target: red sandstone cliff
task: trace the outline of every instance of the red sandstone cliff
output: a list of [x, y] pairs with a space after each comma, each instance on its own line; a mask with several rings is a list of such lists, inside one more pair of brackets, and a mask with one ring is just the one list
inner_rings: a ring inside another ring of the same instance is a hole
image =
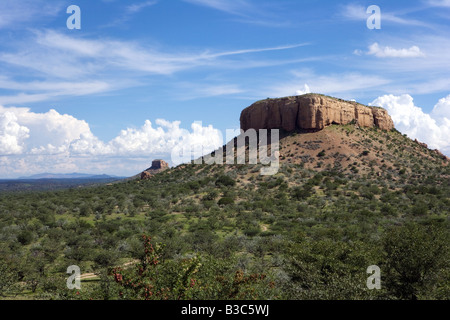
[[296, 129], [311, 129], [320, 130], [327, 126], [334, 124], [339, 124], [343, 125], [348, 124], [355, 120], [359, 126], [368, 127], [378, 127], [384, 130], [390, 130], [394, 128], [393, 122], [387, 111], [381, 108], [364, 106], [355, 102], [341, 100], [316, 94], [306, 94], [306, 95], [264, 100], [255, 103], [242, 111], [240, 119], [241, 129], [246, 130], [253, 128], [257, 130], [262, 129], [283, 129], [286, 131], [293, 131]]

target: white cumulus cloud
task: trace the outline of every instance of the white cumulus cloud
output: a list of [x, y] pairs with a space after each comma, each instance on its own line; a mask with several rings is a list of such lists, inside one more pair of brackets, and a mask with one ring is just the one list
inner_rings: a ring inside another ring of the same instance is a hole
[[191, 125], [192, 133], [180, 127], [181, 121], [176, 121], [172, 122], [162, 119], [157, 119], [155, 128], [150, 120], [146, 120], [144, 124], [141, 128], [128, 128], [123, 130], [113, 139], [106, 143], [100, 140], [92, 134], [84, 134], [70, 144], [70, 153], [73, 155], [90, 156], [112, 156], [133, 157], [152, 156], [150, 155], [169, 157], [172, 150], [181, 146], [187, 146], [194, 151], [199, 145], [207, 152], [213, 151], [214, 149], [223, 145], [223, 141], [221, 132], [211, 126], [204, 127], [200, 122], [195, 122]]
[[432, 114], [433, 118], [443, 118], [450, 119], [450, 95], [447, 96], [447, 97], [440, 99], [433, 109]]
[[0, 155], [18, 154], [22, 152], [24, 147], [24, 140], [29, 137], [29, 130], [26, 126], [21, 126], [18, 122], [18, 120], [15, 114], [11, 112], [6, 112], [4, 113], [0, 113]]
[[[48, 153], [59, 153], [64, 152], [72, 141], [80, 138], [81, 134], [90, 134], [90, 127], [86, 121], [77, 119], [71, 115], [63, 114], [63, 115], [52, 109], [44, 113], [37, 113], [33, 112], [28, 108], [14, 108], [16, 107], [7, 108], [0, 106], [0, 115], [10, 114], [14, 115], [15, 121], [21, 126], [26, 127], [30, 135], [26, 137], [25, 146], [21, 151], [37, 154]], [[18, 138], [21, 136], [18, 132]]]
[[446, 155], [450, 155], [450, 95], [440, 100], [431, 114], [427, 114], [419, 107], [415, 105], [412, 97], [407, 94], [397, 96], [393, 95], [386, 95], [379, 97], [373, 101], [370, 105], [383, 107], [389, 112], [394, 122], [396, 129], [403, 133], [407, 134], [411, 138], [426, 143], [431, 149], [438, 149]]
[[181, 149], [188, 150], [193, 157], [199, 157], [216, 149], [224, 144], [222, 133], [211, 125], [206, 126], [199, 122], [191, 123], [191, 131], [182, 128], [180, 121], [169, 121], [162, 119], [157, 119], [154, 125], [150, 120], [146, 120], [141, 128], [126, 128], [120, 131], [117, 136], [109, 141], [102, 141], [91, 130], [87, 122], [66, 114], [61, 114], [54, 110], [43, 113], [36, 113], [27, 108], [5, 107], [0, 106], [0, 177], [7, 177], [13, 174], [22, 175], [29, 173], [52, 172], [92, 172], [122, 174], [134, 174], [145, 168], [153, 158], [163, 158], [174, 164], [180, 164], [171, 159], [173, 150]]

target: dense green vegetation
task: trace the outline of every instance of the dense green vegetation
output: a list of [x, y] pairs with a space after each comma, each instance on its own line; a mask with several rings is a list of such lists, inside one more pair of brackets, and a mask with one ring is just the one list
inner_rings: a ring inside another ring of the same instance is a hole
[[[131, 180], [115, 184], [56, 191], [0, 194], [0, 294], [3, 298], [80, 299], [406, 299], [450, 299], [449, 244], [450, 168], [437, 163], [432, 157], [416, 159], [405, 152], [408, 139], [394, 132], [390, 147], [394, 150], [383, 156], [398, 164], [398, 168], [387, 168], [383, 174], [348, 172], [343, 168], [329, 168], [321, 172], [306, 169], [300, 164], [283, 164], [278, 174], [271, 176], [259, 176], [260, 165], [183, 165], [159, 174], [149, 180]], [[82, 290], [67, 290], [66, 285], [66, 268], [71, 265], [78, 265], [83, 273], [96, 273], [96, 278], [82, 281]], [[369, 290], [366, 285], [367, 267], [373, 265], [381, 267], [382, 290]]]
[[7, 192], [30, 191], [35, 191], [52, 190], [74, 188], [81, 186], [94, 185], [99, 185], [114, 182], [121, 179], [115, 178], [109, 177], [111, 178], [87, 178], [43, 179], [29, 179], [7, 180], [0, 180], [0, 192]]

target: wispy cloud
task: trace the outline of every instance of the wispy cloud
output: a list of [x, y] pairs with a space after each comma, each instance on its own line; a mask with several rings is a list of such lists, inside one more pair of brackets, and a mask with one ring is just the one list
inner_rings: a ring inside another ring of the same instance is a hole
[[387, 46], [381, 48], [378, 43], [373, 43], [369, 48], [367, 54], [376, 56], [382, 58], [410, 58], [425, 57], [425, 55], [418, 46], [413, 46], [409, 48], [395, 49], [391, 47]]
[[[61, 78], [78, 76], [82, 73], [90, 74], [97, 73], [103, 68], [114, 66], [130, 70], [165, 75], [198, 66], [210, 65], [211, 61], [215, 61], [219, 58], [271, 51], [291, 50], [308, 44], [297, 44], [291, 45], [216, 52], [210, 50], [197, 52], [182, 52], [172, 53], [163, 51], [131, 41], [104, 39], [91, 39], [71, 37], [51, 30], [45, 32], [38, 32], [35, 39], [29, 40], [35, 43], [28, 50], [23, 47], [19, 48], [19, 52], [7, 53], [0, 53], [0, 61], [36, 70], [42, 72], [60, 76]], [[78, 68], [81, 64], [84, 68]]]
[[[116, 18], [109, 22], [101, 26], [101, 28], [122, 27], [128, 27], [127, 24], [135, 15], [149, 7], [156, 6], [159, 2], [159, 0], [149, 0], [151, 1], [146, 1], [130, 4], [122, 7], [121, 13]], [[101, 0], [107, 2], [113, 2], [116, 0]]]
[[[222, 51], [205, 50], [189, 51], [178, 50], [164, 51], [158, 48], [134, 41], [120, 40], [108, 38], [104, 39], [95, 39], [77, 36], [71, 36], [51, 30], [46, 30], [33, 33], [25, 43], [21, 41], [11, 44], [9, 52], [0, 52], [0, 62], [9, 73], [9, 77], [0, 77], [0, 88], [18, 91], [16, 95], [6, 96], [0, 96], [0, 101], [5, 104], [42, 101], [55, 97], [70, 95], [85, 95], [109, 91], [140, 83], [143, 77], [155, 75], [168, 76], [181, 71], [204, 67], [219, 69], [236, 68], [241, 69], [266, 65], [283, 63], [283, 61], [270, 61], [259, 59], [256, 55], [263, 52], [291, 50], [307, 44], [300, 44]], [[225, 92], [238, 92], [224, 83], [210, 91], [216, 95], [221, 95]], [[35, 78], [40, 80], [21, 82], [15, 81], [14, 74], [18, 77], [26, 71], [31, 79]], [[74, 83], [73, 78], [79, 80]]]
[[[409, 17], [402, 17], [403, 13], [390, 12], [385, 10], [381, 7], [381, 15], [382, 23], [387, 22], [395, 24], [414, 26], [425, 27], [430, 28], [434, 28], [434, 26], [421, 20], [413, 19]], [[354, 20], [366, 20], [369, 16], [367, 13], [367, 7], [355, 4], [349, 4], [342, 7], [341, 14], [345, 19]]]
[[390, 80], [380, 76], [357, 73], [346, 73], [325, 75], [321, 75], [309, 70], [302, 71], [292, 71], [288, 77], [290, 81], [280, 81], [274, 84], [271, 84], [266, 90], [270, 95], [272, 97], [280, 97], [294, 95], [305, 90], [305, 88], [312, 92], [334, 95], [345, 97], [351, 96], [355, 93], [362, 91], [379, 90], [379, 87], [390, 83]]
[[243, 50], [229, 51], [214, 53], [204, 53], [203, 56], [205, 59], [217, 58], [225, 56], [239, 55], [251, 53], [258, 53], [268, 51], [275, 51], [291, 49], [309, 45], [309, 43], [300, 43], [302, 44], [297, 44], [291, 45], [281, 46], [265, 48], [245, 49]]
[[292, 26], [292, 22], [286, 19], [286, 15], [279, 12], [279, 9], [283, 8], [283, 4], [279, 2], [258, 0], [259, 1], [243, 0], [182, 0], [185, 2], [223, 12], [228, 14], [234, 16], [234, 20], [241, 23], [250, 24], [267, 27], [275, 27], [275, 28]]
[[148, 1], [132, 4], [126, 7], [127, 14], [128, 13], [133, 14], [138, 12], [146, 8], [154, 5], [158, 3], [159, 2], [155, 0], [153, 1]]
[[226, 12], [234, 15], [243, 16], [247, 16], [247, 12], [251, 10], [254, 6], [248, 1], [244, 0], [182, 0], [192, 4], [204, 6], [214, 9]]
[[239, 86], [235, 84], [216, 84], [194, 83], [196, 84], [188, 83], [179, 84], [179, 92], [183, 92], [178, 95], [178, 99], [182, 101], [190, 100], [194, 99], [211, 97], [224, 96], [235, 95], [246, 91]]
[[14, 28], [26, 23], [31, 23], [29, 22], [56, 16], [63, 8], [62, 2], [58, 0], [48, 3], [48, 1], [40, 0], [3, 1], [0, 2], [0, 29], [10, 28]]
[[7, 96], [0, 96], [0, 104], [8, 105], [13, 104], [21, 104], [48, 100], [56, 97], [69, 96], [78, 96], [96, 94], [113, 90], [115, 88], [120, 87], [120, 85], [116, 85], [102, 81], [96, 80], [80, 82], [65, 82], [43, 81], [17, 82], [4, 76], [0, 76], [0, 89], [19, 92], [15, 94]]
[[[386, 93], [391, 93], [400, 94], [407, 92], [414, 94], [426, 94], [440, 92], [447, 92], [450, 85], [450, 61], [448, 57], [450, 54], [450, 41], [446, 35], [438, 36], [423, 35], [419, 36], [413, 36], [409, 39], [402, 37], [383, 36], [380, 42], [387, 43], [394, 43], [399, 47], [394, 49], [391, 47], [371, 44], [368, 50], [362, 50], [358, 49], [354, 52], [358, 57], [354, 57], [353, 67], [361, 71], [373, 75], [379, 75], [391, 79], [392, 83], [387, 87], [380, 88]], [[420, 48], [415, 45], [410, 45], [415, 43], [420, 44]]]
[[450, 8], [450, 0], [429, 0], [425, 2], [427, 3], [427, 4], [433, 7], [446, 7]]

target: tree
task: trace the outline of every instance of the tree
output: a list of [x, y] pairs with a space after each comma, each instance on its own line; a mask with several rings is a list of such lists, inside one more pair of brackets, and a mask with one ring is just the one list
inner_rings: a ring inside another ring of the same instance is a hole
[[216, 181], [216, 186], [234, 186], [236, 184], [235, 180], [230, 177], [225, 175], [221, 175]]
[[11, 268], [10, 264], [5, 261], [2, 256], [0, 260], [0, 296], [4, 297], [6, 294], [10, 294], [11, 293], [16, 289], [16, 285], [18, 280], [17, 272], [16, 272]]
[[408, 299], [415, 300], [422, 297], [427, 288], [433, 287], [438, 281], [440, 277], [440, 272], [448, 266], [449, 256], [448, 233], [440, 227], [432, 226], [423, 226], [416, 224], [410, 223], [404, 226], [394, 228], [388, 232], [383, 241], [383, 245], [385, 256], [385, 265], [382, 271], [385, 276], [385, 283], [390, 294], [400, 299]]
[[285, 281], [284, 288], [287, 295], [292, 299], [332, 300], [341, 299], [353, 300], [354, 299], [368, 299], [377, 297], [378, 292], [367, 290], [366, 283], [367, 276], [365, 270], [371, 263], [375, 257], [375, 252], [371, 247], [359, 242], [348, 243], [346, 242], [337, 242], [330, 240], [320, 240], [311, 242], [307, 241], [303, 241], [300, 243], [288, 243], [284, 249], [285, 259], [285, 264], [284, 269], [287, 273], [288, 277]]
[[211, 190], [208, 194], [203, 197], [203, 200], [208, 201], [214, 200], [219, 196], [219, 192], [216, 190]]
[[33, 252], [28, 253], [26, 260], [23, 262], [24, 264], [21, 269], [22, 269], [24, 276], [24, 280], [28, 288], [34, 293], [35, 293], [38, 287], [42, 284], [46, 277], [45, 268], [45, 262], [41, 259], [40, 254], [36, 254]]
[[220, 199], [217, 204], [220, 206], [225, 206], [231, 204], [235, 203], [234, 202], [233, 198], [229, 197], [224, 197]]
[[31, 243], [33, 240], [33, 234], [28, 230], [23, 230], [17, 237], [18, 241], [23, 245], [27, 245]]
[[312, 185], [310, 184], [306, 184], [302, 187], [297, 187], [293, 188], [291, 194], [293, 198], [300, 201], [308, 198], [312, 195]]

